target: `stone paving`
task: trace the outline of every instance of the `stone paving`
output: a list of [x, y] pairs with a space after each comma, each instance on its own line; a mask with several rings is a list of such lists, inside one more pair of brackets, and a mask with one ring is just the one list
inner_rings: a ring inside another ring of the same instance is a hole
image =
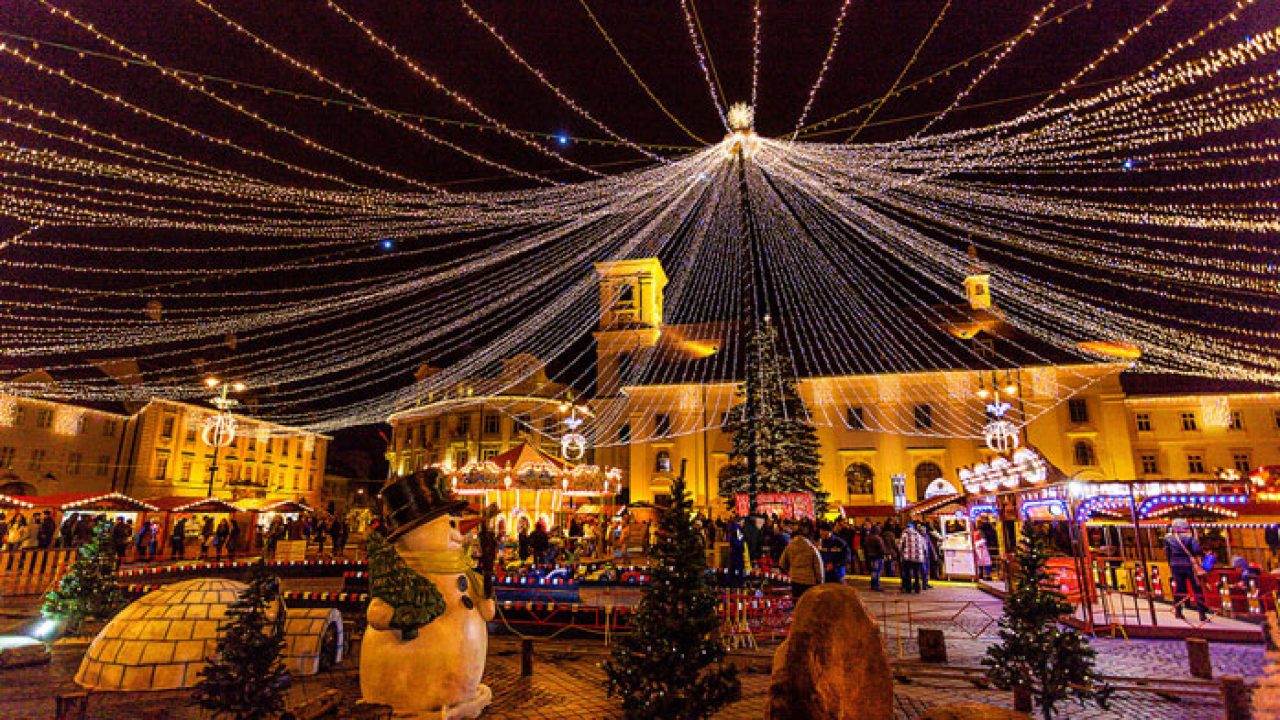
[[[495, 691], [494, 703], [483, 717], [493, 720], [598, 720], [621, 717], [616, 702], [604, 696], [602, 663], [608, 652], [599, 641], [537, 641], [534, 677], [521, 678], [518, 644], [510, 637], [494, 637], [484, 681]], [[994, 625], [981, 619], [1000, 606], [972, 588], [939, 588], [920, 596], [902, 596], [892, 592], [872, 597], [884, 617], [890, 658], [909, 662], [917, 654], [912, 632], [899, 626], [941, 625], [947, 629], [950, 667], [974, 667], [995, 633]], [[34, 720], [53, 717], [55, 695], [79, 691], [72, 680], [85, 646], [59, 646], [50, 666], [7, 671], [0, 675], [0, 720]], [[1101, 671], [1109, 675], [1188, 679], [1185, 645], [1179, 641], [1094, 639]], [[1148, 717], [1172, 720], [1218, 720], [1223, 714], [1218, 699], [1168, 698], [1146, 693], [1117, 693], [1109, 710], [1067, 703], [1060, 717], [1096, 720]], [[980, 688], [964, 680], [915, 678], [895, 684], [897, 720], [913, 720], [933, 706], [970, 700], [1006, 706], [1011, 702], [1007, 693]], [[189, 704], [188, 691], [92, 695], [88, 717], [98, 720], [136, 720], [209, 717]], [[760, 719], [767, 695], [769, 647], [734, 657], [742, 670], [743, 698], [715, 716], [722, 720]], [[350, 702], [358, 697], [357, 644], [346, 662], [332, 674], [299, 678], [291, 696], [296, 701], [334, 687]], [[1213, 644], [1212, 651], [1215, 674], [1238, 674], [1255, 679], [1261, 672], [1264, 651], [1260, 645]], [[959, 608], [963, 610], [956, 623], [946, 624]]]

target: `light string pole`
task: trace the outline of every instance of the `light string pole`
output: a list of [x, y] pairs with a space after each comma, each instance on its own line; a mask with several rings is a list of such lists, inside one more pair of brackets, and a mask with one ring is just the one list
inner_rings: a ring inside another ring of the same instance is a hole
[[[739, 102], [731, 108], [728, 116], [731, 134], [726, 140], [737, 168], [740, 207], [746, 232], [746, 253], [742, 291], [742, 300], [744, 348], [749, 354], [752, 345], [751, 341], [758, 330], [760, 297], [756, 274], [759, 251], [756, 219], [750, 203], [746, 167], [748, 160], [754, 155], [756, 140], [753, 128], [754, 110]], [[759, 484], [758, 469], [758, 436], [760, 403], [757, 395], [761, 391], [762, 377], [757, 377], [754, 383], [745, 383], [747, 390], [744, 409], [746, 431], [750, 440], [747, 447], [747, 491], [749, 503], [749, 516], [756, 516]], [[754, 373], [761, 375], [759, 364], [748, 357], [744, 359], [744, 373]]]
[[235, 421], [229, 410], [240, 402], [228, 396], [230, 391], [242, 392], [247, 388], [243, 382], [227, 383], [213, 376], [205, 379], [206, 387], [218, 390], [218, 394], [211, 399], [211, 403], [220, 410], [218, 414], [207, 419], [202, 434], [204, 442], [214, 448], [209, 471], [208, 497], [214, 497], [214, 489], [218, 468], [218, 458], [221, 448], [230, 445], [236, 437]]

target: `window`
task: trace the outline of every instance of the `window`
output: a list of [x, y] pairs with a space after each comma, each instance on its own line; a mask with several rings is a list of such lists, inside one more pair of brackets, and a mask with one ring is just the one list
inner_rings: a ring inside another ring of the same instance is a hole
[[37, 411], [36, 424], [37, 428], [47, 429], [52, 427], [53, 419], [53, 413], [52, 409], [42, 408]]
[[102, 477], [107, 475], [111, 462], [111, 458], [108, 454], [99, 456], [96, 468], [96, 475]]
[[193, 460], [190, 458], [184, 458], [182, 461], [179, 479], [184, 482], [191, 482], [193, 478]]
[[914, 407], [914, 424], [917, 429], [929, 429], [933, 427], [932, 409], [930, 405], [926, 404], [919, 404]]
[[1081, 424], [1089, 422], [1088, 404], [1084, 398], [1073, 398], [1068, 401], [1068, 409], [1071, 423]]
[[[13, 425], [16, 427], [24, 424], [26, 409], [24, 405], [18, 404], [14, 412], [13, 419]], [[1278, 420], [1278, 424], [1280, 424], [1280, 420]]]
[[630, 379], [632, 371], [632, 357], [630, 353], [620, 353], [617, 357], [617, 369], [618, 381], [620, 385], [624, 383]]
[[173, 416], [165, 416], [162, 421], [160, 436], [164, 438], [172, 438], [174, 433], [176, 418]]
[[870, 466], [862, 462], [854, 462], [846, 467], [845, 473], [847, 485], [847, 492], [849, 496], [860, 495], [869, 495], [873, 493], [873, 485], [874, 473]]
[[481, 453], [481, 458], [484, 462], [492, 459], [498, 455], [498, 449], [484, 449]]
[[1181, 415], [1181, 426], [1183, 431], [1194, 431], [1198, 429], [1196, 414], [1193, 412], [1183, 412]]
[[848, 407], [846, 411], [846, 424], [853, 430], [865, 430], [866, 427], [863, 407]]
[[67, 470], [69, 474], [76, 475], [80, 473], [82, 458], [81, 453], [73, 452], [68, 455]]
[[670, 473], [672, 466], [670, 452], [666, 450], [661, 450], [657, 452], [655, 460], [655, 472], [662, 473]]
[[439, 439], [440, 434], [440, 430], [441, 424], [439, 419], [433, 421], [431, 428], [431, 439], [435, 440]]
[[936, 463], [927, 461], [919, 464], [915, 470], [915, 478], [917, 489], [917, 499], [921, 499], [925, 498], [926, 488], [935, 481], [943, 476], [942, 470]]
[[1244, 430], [1242, 411], [1238, 410], [1234, 410], [1230, 412], [1229, 423], [1229, 430]]
[[46, 451], [42, 449], [37, 449], [32, 451], [29, 464], [28, 469], [33, 470], [39, 470], [46, 456]]
[[634, 307], [634, 286], [629, 283], [618, 285], [614, 303], [614, 307], [625, 308], [629, 308]]
[[556, 432], [558, 423], [556, 417], [545, 417], [543, 420], [543, 435], [552, 435]]
[[498, 434], [500, 431], [500, 417], [496, 415], [486, 415], [484, 418], [484, 434]]
[[469, 434], [470, 416], [463, 416], [458, 419], [457, 428], [457, 434], [464, 436]]
[[1188, 470], [1188, 474], [1205, 474], [1205, 468], [1202, 454], [1198, 453], [1189, 453], [1187, 456]]
[[103, 436], [108, 437], [114, 437], [117, 429], [117, 422], [113, 419], [109, 419], [103, 422]]
[[1153, 453], [1143, 453], [1140, 457], [1142, 473], [1145, 475], [1154, 475], [1159, 473], [1159, 469], [1157, 455]]
[[185, 441], [188, 443], [195, 443], [197, 438], [197, 422], [195, 418], [189, 418], [185, 425]]
[[154, 479], [163, 480], [166, 478], [169, 461], [169, 455], [166, 453], [159, 453], [156, 458]]
[[1073, 452], [1074, 464], [1078, 466], [1093, 466], [1097, 465], [1097, 460], [1093, 444], [1086, 440], [1079, 440], [1074, 443]]
[[626, 423], [619, 428], [618, 437], [619, 442], [625, 444], [630, 443], [631, 439], [631, 427], [630, 423]]
[[655, 414], [655, 435], [661, 437], [669, 436], [671, 432], [671, 422], [669, 414]]
[[1138, 413], [1135, 418], [1137, 430], [1141, 432], [1148, 432], [1152, 430], [1152, 425], [1151, 418], [1149, 413]]
[[16, 453], [16, 449], [13, 447], [4, 447], [0, 449], [0, 469], [12, 469], [13, 467]]
[[469, 461], [469, 454], [467, 450], [456, 450], [454, 457], [454, 464], [456, 468], [461, 468], [467, 465]]
[[1236, 470], [1244, 474], [1251, 472], [1252, 468], [1250, 455], [1246, 452], [1235, 452], [1233, 455], [1233, 463]]
[[86, 434], [88, 426], [88, 415], [83, 413], [76, 417], [75, 429], [75, 433], [81, 435]]
[[1273, 415], [1275, 424], [1278, 430], [1280, 427], [1280, 409], [1278, 409], [1273, 411]]

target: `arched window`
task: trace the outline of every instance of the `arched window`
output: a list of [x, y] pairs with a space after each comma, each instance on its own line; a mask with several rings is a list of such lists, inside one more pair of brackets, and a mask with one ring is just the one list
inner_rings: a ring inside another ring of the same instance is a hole
[[1093, 444], [1086, 440], [1079, 440], [1074, 443], [1074, 464], [1078, 466], [1093, 466], [1097, 465], [1096, 453]]
[[656, 455], [655, 464], [655, 471], [661, 473], [671, 473], [671, 459], [670, 452], [666, 450], [659, 450]]
[[38, 494], [35, 486], [24, 482], [10, 482], [0, 486], [0, 494], [12, 496], [33, 496]]
[[935, 480], [942, 477], [943, 473], [941, 468], [935, 463], [929, 461], [925, 461], [916, 466], [915, 473], [915, 479], [917, 490], [916, 499], [922, 499], [926, 497], [926, 491], [930, 485]]
[[873, 487], [874, 473], [870, 466], [862, 462], [854, 462], [847, 466], [845, 472], [847, 487], [847, 492], [849, 496], [873, 494]]

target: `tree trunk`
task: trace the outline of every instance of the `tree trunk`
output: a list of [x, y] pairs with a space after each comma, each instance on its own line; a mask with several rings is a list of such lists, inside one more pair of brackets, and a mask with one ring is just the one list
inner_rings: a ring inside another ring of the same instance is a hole
[[1025, 712], [1030, 713], [1033, 709], [1032, 696], [1029, 688], [1022, 686], [1014, 686], [1013, 692], [1014, 709], [1021, 712]]

